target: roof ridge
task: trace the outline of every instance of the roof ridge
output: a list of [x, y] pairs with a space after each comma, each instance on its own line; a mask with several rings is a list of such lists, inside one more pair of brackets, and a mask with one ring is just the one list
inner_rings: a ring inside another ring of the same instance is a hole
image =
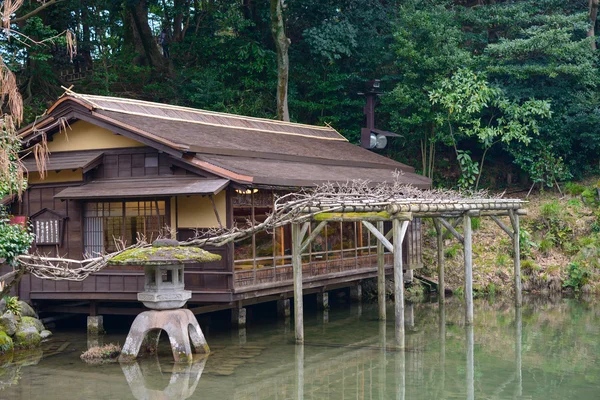
[[[94, 106], [100, 109], [106, 109], [93, 102], [93, 99], [110, 101], [119, 103], [143, 105], [151, 107], [166, 109], [178, 110], [200, 114], [219, 116], [224, 116], [230, 118], [242, 120], [250, 120], [270, 123], [278, 125], [303, 127], [320, 130], [334, 132], [343, 137], [339, 132], [330, 126], [322, 126], [305, 124], [293, 122], [274, 120], [266, 118], [255, 117], [207, 110], [190, 107], [152, 102], [143, 100], [106, 96], [82, 94], [71, 91], [68, 93], [74, 97], [79, 97], [90, 102]], [[118, 110], [118, 112], [127, 112], [123, 110]], [[113, 109], [112, 111], [117, 111]]]
[[147, 114], [136, 112], [105, 107], [101, 107], [99, 111], [105, 111], [118, 113], [128, 115], [132, 115], [158, 119], [172, 121], [204, 125], [220, 127], [231, 129], [245, 130], [279, 134], [283, 135], [298, 136], [321, 140], [341, 141], [348, 142], [348, 140], [336, 131], [335, 131], [340, 137], [323, 137], [307, 134], [291, 132], [279, 131], [248, 127], [237, 126], [218, 124], [208, 122], [170, 117]]

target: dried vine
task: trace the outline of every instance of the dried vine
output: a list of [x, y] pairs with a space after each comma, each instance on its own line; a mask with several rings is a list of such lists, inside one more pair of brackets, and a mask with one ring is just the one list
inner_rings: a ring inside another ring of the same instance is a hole
[[[271, 231], [278, 227], [294, 223], [301, 223], [309, 221], [319, 214], [325, 212], [358, 211], [374, 211], [387, 210], [398, 204], [423, 205], [451, 205], [459, 203], [468, 204], [479, 207], [483, 204], [497, 205], [508, 204], [512, 207], [523, 203], [519, 200], [490, 199], [484, 192], [468, 195], [449, 190], [422, 190], [400, 183], [397, 176], [390, 184], [376, 186], [367, 181], [354, 181], [343, 184], [328, 183], [318, 187], [284, 195], [275, 199], [273, 212], [260, 224], [249, 220], [246, 227], [222, 228], [212, 228], [197, 233], [194, 238], [179, 243], [180, 246], [220, 246], [243, 240], [260, 231]], [[18, 262], [28, 272], [39, 278], [55, 280], [71, 280], [80, 281], [105, 267], [113, 257], [128, 249], [151, 246], [142, 237], [134, 246], [122, 247], [116, 252], [80, 261], [61, 258], [46, 257], [39, 255], [23, 255], [18, 257]]]

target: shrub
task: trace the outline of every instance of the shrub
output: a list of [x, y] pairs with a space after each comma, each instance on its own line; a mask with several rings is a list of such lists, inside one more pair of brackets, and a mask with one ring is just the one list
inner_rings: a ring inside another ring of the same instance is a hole
[[541, 252], [545, 255], [547, 255], [552, 248], [554, 248], [555, 242], [556, 239], [552, 233], [553, 232], [548, 232], [544, 235], [544, 239], [539, 243], [539, 248]]
[[446, 258], [452, 258], [456, 257], [458, 250], [461, 246], [460, 244], [455, 244], [451, 246], [446, 248], [445, 247], [444, 254]]
[[567, 270], [567, 279], [563, 283], [563, 287], [570, 288], [577, 291], [584, 285], [589, 281], [590, 273], [588, 267], [583, 263], [573, 262], [568, 265]]
[[507, 265], [511, 260], [511, 259], [508, 255], [504, 253], [501, 253], [497, 255], [496, 261], [496, 265], [503, 267]]
[[481, 226], [481, 219], [478, 217], [475, 217], [471, 218], [471, 226], [472, 230], [478, 230]]
[[558, 201], [554, 200], [549, 202], [544, 203], [540, 208], [540, 214], [544, 219], [549, 220], [558, 219], [561, 215], [561, 206]]
[[573, 196], [578, 196], [582, 194], [585, 190], [586, 189], [583, 185], [573, 182], [567, 182], [564, 186], [564, 188], [565, 192]]
[[6, 305], [6, 309], [11, 312], [11, 313], [17, 317], [21, 317], [21, 306], [20, 304], [17, 296], [6, 296], [2, 299], [4, 299]]

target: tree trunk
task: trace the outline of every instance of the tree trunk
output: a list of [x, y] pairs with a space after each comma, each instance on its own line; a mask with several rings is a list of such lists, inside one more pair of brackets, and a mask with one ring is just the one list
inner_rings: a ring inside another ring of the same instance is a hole
[[589, 0], [589, 19], [590, 27], [587, 33], [587, 37], [594, 37], [594, 41], [591, 44], [592, 49], [595, 50], [597, 49], [595, 38], [595, 26], [597, 18], [599, 3], [600, 0]]
[[148, 17], [146, 4], [146, 0], [139, 0], [134, 4], [128, 5], [129, 10], [134, 24], [134, 28], [144, 50], [146, 60], [151, 67], [160, 72], [168, 72], [169, 70], [168, 58], [163, 57], [153, 36], [148, 21]]
[[271, 0], [270, 6], [271, 22], [271, 29], [277, 52], [278, 75], [277, 90], [277, 119], [285, 121], [289, 121], [288, 99], [288, 87], [289, 63], [288, 50], [291, 42], [285, 33], [283, 15], [283, 0]]

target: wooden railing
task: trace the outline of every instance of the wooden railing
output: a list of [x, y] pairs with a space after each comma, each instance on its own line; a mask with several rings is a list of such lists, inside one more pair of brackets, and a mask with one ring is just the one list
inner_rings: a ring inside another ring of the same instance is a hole
[[[377, 255], [373, 251], [366, 247], [341, 251], [315, 252], [303, 256], [303, 278], [307, 279], [315, 277], [325, 277], [338, 273], [353, 271], [359, 272], [363, 269], [373, 268], [377, 266]], [[250, 264], [251, 260], [240, 260], [235, 262], [234, 275], [234, 285], [236, 289], [272, 283], [275, 286], [293, 281], [291, 256], [273, 257], [262, 259], [258, 258], [256, 267]], [[386, 265], [394, 262], [392, 254], [385, 254]], [[261, 265], [260, 261], [267, 261], [272, 265], [267, 266]], [[355, 254], [343, 256], [350, 252]]]

